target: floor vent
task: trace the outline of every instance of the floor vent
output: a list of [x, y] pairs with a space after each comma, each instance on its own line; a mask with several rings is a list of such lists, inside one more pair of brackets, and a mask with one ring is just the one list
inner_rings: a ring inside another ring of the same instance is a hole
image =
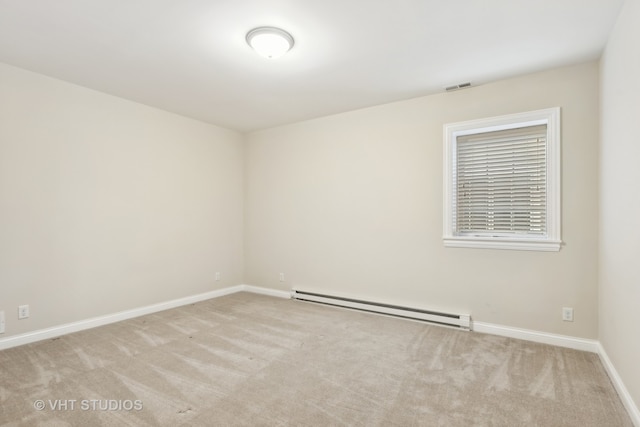
[[465, 330], [471, 330], [471, 319], [469, 314], [459, 314], [445, 313], [413, 308], [360, 300], [349, 298], [321, 294], [298, 290], [292, 290], [292, 299], [348, 308], [398, 317], [427, 322], [429, 323], [454, 327]]

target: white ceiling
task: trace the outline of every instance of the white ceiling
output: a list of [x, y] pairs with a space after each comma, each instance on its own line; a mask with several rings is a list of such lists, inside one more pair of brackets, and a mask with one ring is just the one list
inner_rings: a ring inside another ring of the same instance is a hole
[[[0, 61], [97, 90], [240, 131], [250, 131], [442, 91], [445, 86], [470, 81], [473, 85], [548, 68], [595, 59], [600, 55], [623, 0], [114, 0], [0, 0]], [[246, 45], [245, 36], [250, 29], [264, 25], [281, 27], [293, 35], [296, 45], [287, 55], [273, 61], [260, 57]]]

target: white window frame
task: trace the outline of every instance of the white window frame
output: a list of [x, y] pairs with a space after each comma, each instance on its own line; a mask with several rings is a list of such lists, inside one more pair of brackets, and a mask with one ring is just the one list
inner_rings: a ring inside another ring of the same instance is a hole
[[[446, 247], [502, 249], [541, 251], [559, 251], [562, 244], [561, 235], [561, 133], [560, 107], [476, 120], [448, 124], [444, 125], [444, 225], [443, 240]], [[463, 234], [456, 234], [454, 221], [455, 201], [454, 175], [456, 168], [456, 145], [458, 136], [533, 126], [547, 124], [546, 165], [547, 180], [546, 195], [546, 235], [518, 236], [519, 237]]]

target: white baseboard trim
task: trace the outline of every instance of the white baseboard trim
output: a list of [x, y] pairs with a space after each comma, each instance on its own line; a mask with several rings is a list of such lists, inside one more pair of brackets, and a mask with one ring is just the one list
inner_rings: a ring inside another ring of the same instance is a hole
[[604, 348], [600, 342], [597, 343], [599, 357], [617, 392], [635, 427], [640, 427], [640, 411], [632, 398], [614, 366], [608, 356]]
[[267, 288], [250, 285], [238, 285], [241, 287], [241, 291], [244, 291], [259, 294], [281, 298], [290, 299], [292, 292], [290, 291], [284, 291]]
[[291, 298], [291, 292], [271, 289], [249, 285], [240, 284], [191, 296], [106, 315], [34, 331], [4, 338], [0, 338], [0, 350], [11, 348], [67, 334], [97, 327], [153, 313], [215, 298], [240, 292], [248, 292], [282, 298]]
[[211, 291], [200, 294], [124, 311], [61, 325], [0, 339], [0, 350], [14, 347], [56, 337], [63, 335], [109, 324], [145, 315], [198, 302], [227, 295], [246, 290], [242, 284], [237, 286], [229, 287]]
[[594, 340], [561, 335], [511, 327], [482, 322], [473, 321], [473, 331], [483, 333], [508, 337], [558, 346], [573, 349], [598, 353], [598, 341]]

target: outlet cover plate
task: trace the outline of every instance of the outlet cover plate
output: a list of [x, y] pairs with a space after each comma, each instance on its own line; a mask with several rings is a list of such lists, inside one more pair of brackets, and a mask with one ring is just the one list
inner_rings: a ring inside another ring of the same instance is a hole
[[562, 320], [572, 322], [573, 320], [573, 308], [569, 307], [563, 307], [562, 312]]
[[29, 305], [22, 305], [18, 307], [18, 319], [25, 319], [29, 317]]

